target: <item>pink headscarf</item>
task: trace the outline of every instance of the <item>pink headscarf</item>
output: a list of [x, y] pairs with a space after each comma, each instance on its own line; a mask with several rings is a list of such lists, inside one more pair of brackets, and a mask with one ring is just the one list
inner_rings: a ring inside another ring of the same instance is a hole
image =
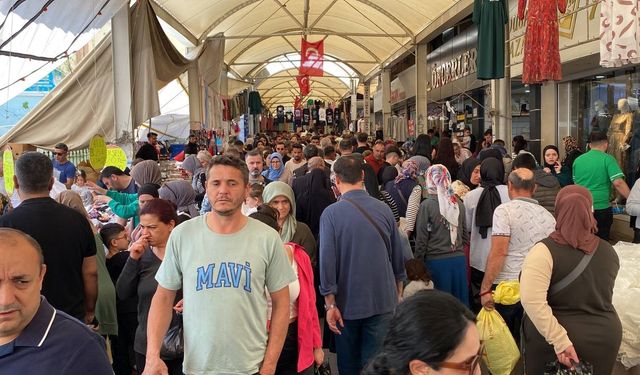
[[560, 190], [556, 198], [555, 206], [556, 224], [556, 230], [549, 236], [558, 244], [571, 246], [588, 254], [592, 253], [598, 247], [600, 239], [595, 234], [597, 231], [597, 223], [592, 212], [592, 206], [593, 202], [591, 194], [586, 188], [576, 185], [570, 185]]

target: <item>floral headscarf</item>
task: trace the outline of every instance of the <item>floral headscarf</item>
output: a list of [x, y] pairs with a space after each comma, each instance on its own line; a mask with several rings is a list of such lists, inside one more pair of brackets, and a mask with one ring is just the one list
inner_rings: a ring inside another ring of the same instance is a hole
[[406, 179], [411, 179], [417, 181], [418, 170], [418, 166], [414, 161], [408, 160], [410, 161], [405, 161], [403, 164], [403, 168], [402, 173], [399, 174], [395, 179], [395, 183], [397, 184]]
[[455, 194], [451, 186], [451, 176], [445, 165], [437, 164], [430, 167], [425, 175], [428, 194], [437, 195], [440, 213], [445, 220], [449, 229], [452, 248], [455, 248], [458, 235], [458, 230], [459, 208]]
[[562, 142], [563, 142], [565, 148], [565, 152], [568, 153], [571, 151], [579, 148], [578, 145], [577, 141], [574, 137], [570, 136], [566, 136], [562, 138]]

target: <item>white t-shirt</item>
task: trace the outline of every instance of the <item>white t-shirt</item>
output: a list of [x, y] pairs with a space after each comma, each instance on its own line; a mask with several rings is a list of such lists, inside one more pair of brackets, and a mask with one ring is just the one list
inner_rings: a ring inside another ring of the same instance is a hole
[[524, 260], [530, 249], [538, 242], [548, 237], [555, 229], [556, 219], [534, 199], [517, 198], [497, 207], [494, 212], [492, 232], [492, 236], [510, 236], [507, 256], [501, 272], [493, 283], [510, 280], [518, 280]]
[[185, 349], [183, 369], [186, 374], [253, 374], [258, 372], [267, 346], [267, 310], [266, 289], [278, 291], [295, 281], [296, 277], [283, 249], [283, 244], [278, 233], [267, 225], [249, 217], [243, 229], [233, 234], [219, 234], [212, 231], [205, 220], [212, 212], [184, 222], [173, 230], [169, 238], [164, 259], [156, 275], [159, 285], [170, 290], [183, 290], [184, 302], [183, 316]]
[[[470, 239], [470, 266], [478, 270], [484, 272], [486, 267], [486, 263], [491, 246], [491, 242], [492, 228], [488, 228], [487, 232], [487, 236], [484, 240], [479, 233], [479, 229], [476, 225], [475, 216], [477, 205], [483, 189], [482, 187], [478, 187], [466, 194], [464, 201], [467, 231], [471, 232]], [[503, 203], [510, 201], [508, 193], [508, 189], [506, 185], [500, 185], [496, 187], [500, 195], [501, 201]]]

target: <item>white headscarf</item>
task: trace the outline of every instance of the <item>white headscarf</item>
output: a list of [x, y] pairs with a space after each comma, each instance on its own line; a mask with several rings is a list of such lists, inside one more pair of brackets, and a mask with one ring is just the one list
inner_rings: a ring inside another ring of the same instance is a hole
[[451, 180], [450, 173], [444, 165], [437, 164], [428, 168], [425, 177], [427, 188], [429, 194], [437, 195], [440, 213], [445, 220], [449, 228], [452, 248], [455, 248], [457, 239], [459, 214], [460, 214], [456, 196], [451, 186]]

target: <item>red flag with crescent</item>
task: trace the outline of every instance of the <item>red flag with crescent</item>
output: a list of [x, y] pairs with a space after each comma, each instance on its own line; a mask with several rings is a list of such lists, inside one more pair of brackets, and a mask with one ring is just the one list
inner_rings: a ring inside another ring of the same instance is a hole
[[298, 75], [296, 78], [300, 89], [300, 93], [302, 97], [306, 96], [309, 94], [310, 90], [309, 76], [305, 75]]
[[309, 42], [302, 38], [301, 53], [301, 61], [299, 70], [299, 74], [311, 76], [323, 76], [324, 43], [324, 39], [316, 42]]

